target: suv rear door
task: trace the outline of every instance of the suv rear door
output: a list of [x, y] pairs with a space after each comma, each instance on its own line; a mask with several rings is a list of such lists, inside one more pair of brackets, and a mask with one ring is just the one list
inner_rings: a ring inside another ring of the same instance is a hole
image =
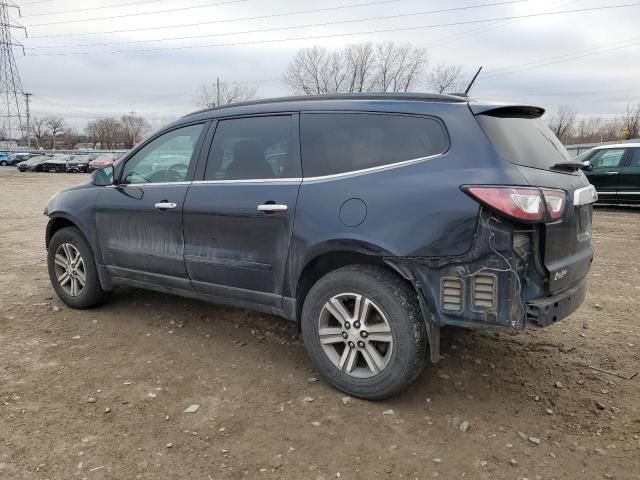
[[205, 164], [199, 165], [197, 179], [188, 190], [184, 208], [185, 264], [194, 289], [201, 293], [280, 308], [282, 304], [282, 293], [285, 269], [291, 238], [301, 176], [297, 113], [223, 119], [218, 121]]
[[479, 123], [493, 144], [498, 154], [516, 167], [531, 186], [558, 189], [566, 191], [566, 205], [563, 215], [560, 219], [545, 224], [541, 230], [542, 260], [547, 270], [547, 293], [557, 293], [582, 281], [588, 272], [593, 255], [591, 240], [591, 225], [592, 211], [591, 198], [587, 202], [580, 194], [581, 190], [589, 187], [589, 183], [580, 169], [561, 166], [564, 162], [572, 162], [565, 148], [540, 118], [544, 111], [535, 107], [495, 107], [475, 108], [471, 105]]
[[640, 147], [635, 147], [633, 148], [629, 148], [624, 165], [618, 177], [619, 179], [618, 196], [620, 203], [640, 203]]
[[619, 199], [618, 192], [621, 188], [620, 175], [628, 148], [604, 148], [596, 150], [594, 154], [590, 156], [589, 160], [590, 164], [590, 169], [585, 172], [589, 180], [596, 188], [600, 200], [606, 203], [608, 201], [617, 202]]

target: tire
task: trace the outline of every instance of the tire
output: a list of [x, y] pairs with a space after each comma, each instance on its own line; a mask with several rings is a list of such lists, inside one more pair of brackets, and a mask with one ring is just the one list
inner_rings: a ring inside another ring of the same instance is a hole
[[[302, 334], [305, 348], [315, 368], [324, 379], [339, 390], [360, 398], [375, 400], [387, 398], [406, 388], [421, 372], [425, 364], [427, 345], [427, 335], [415, 291], [396, 275], [381, 267], [362, 265], [353, 265], [336, 270], [324, 276], [311, 288], [304, 302], [302, 313]], [[369, 313], [364, 320], [358, 323], [354, 314], [357, 305], [367, 304]], [[345, 310], [343, 315], [334, 315], [341, 303]], [[379, 354], [375, 360], [371, 347]], [[349, 351], [349, 341], [354, 347]]]
[[9, 163], [5, 161], [1, 161], [0, 164], [2, 166], [7, 166], [8, 164]]
[[[87, 241], [80, 231], [74, 227], [67, 227], [59, 230], [53, 235], [49, 243], [47, 259], [50, 281], [56, 293], [63, 302], [70, 307], [78, 309], [87, 309], [101, 304], [108, 300], [110, 293], [102, 289], [99, 279], [92, 251]], [[73, 262], [70, 266], [67, 261], [65, 267], [55, 261], [70, 260], [76, 259], [76, 253], [80, 256], [75, 265], [75, 273], [73, 269]], [[83, 288], [77, 288], [82, 282], [84, 276], [84, 283]], [[69, 279], [62, 275], [66, 272]]]

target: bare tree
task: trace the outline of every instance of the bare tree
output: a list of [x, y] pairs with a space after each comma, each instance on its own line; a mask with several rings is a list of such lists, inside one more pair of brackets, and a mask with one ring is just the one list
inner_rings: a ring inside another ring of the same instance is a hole
[[426, 49], [422, 48], [416, 48], [408, 44], [397, 45], [393, 42], [385, 42], [376, 45], [376, 75], [375, 90], [385, 92], [389, 91], [394, 92], [405, 92], [410, 90], [421, 80], [428, 63], [428, 55]]
[[622, 120], [623, 134], [625, 140], [637, 138], [640, 132], [640, 104], [634, 105], [628, 104], [625, 111], [622, 116]]
[[439, 63], [430, 70], [427, 80], [429, 87], [436, 93], [440, 94], [453, 93], [460, 89], [460, 75], [462, 71], [462, 66], [458, 65]]
[[579, 143], [585, 143], [590, 142], [599, 141], [599, 131], [601, 124], [601, 119], [598, 117], [591, 117], [589, 118], [583, 118], [578, 122], [577, 131], [577, 139]]
[[63, 118], [59, 116], [49, 116], [44, 118], [44, 124], [47, 130], [50, 137], [50, 148], [54, 150], [55, 146], [56, 136], [61, 133], [62, 133], [65, 127], [65, 122]]
[[576, 113], [570, 106], [564, 105], [559, 105], [557, 112], [549, 121], [549, 126], [554, 133], [561, 141], [566, 139], [571, 135], [575, 121]]
[[[289, 65], [285, 74], [284, 79], [287, 84], [293, 93], [309, 95], [316, 94], [336, 93], [342, 90], [341, 86], [344, 81], [329, 83], [325, 79], [331, 76], [331, 70], [330, 66], [341, 68], [340, 62], [329, 62], [329, 55], [325, 48], [316, 46], [299, 50]], [[343, 70], [341, 70], [341, 76], [345, 75]], [[335, 72], [332, 76], [337, 77]]]
[[207, 108], [211, 108], [216, 106], [245, 101], [256, 97], [257, 88], [249, 86], [243, 84], [219, 82], [219, 92], [217, 84], [203, 85], [198, 88], [193, 97], [193, 103], [200, 107]]
[[150, 131], [151, 126], [145, 118], [131, 114], [122, 116], [121, 119], [123, 142], [126, 148], [131, 148], [141, 141], [146, 134]]
[[[373, 45], [369, 42], [365, 43], [357, 44], [347, 46], [342, 55], [346, 62], [347, 74], [349, 82], [347, 87], [349, 92], [362, 92], [371, 91], [375, 83], [375, 61]], [[327, 72], [323, 72], [325, 76]]]
[[41, 147], [43, 140], [47, 133], [47, 128], [45, 124], [45, 120], [40, 117], [32, 117], [30, 121], [31, 134], [32, 134], [36, 142], [36, 145], [38, 149]]
[[416, 48], [408, 44], [397, 45], [392, 42], [385, 42], [375, 45], [368, 43], [349, 45], [341, 51], [330, 52], [326, 49], [318, 46], [299, 50], [289, 65], [283, 80], [294, 94], [320, 94], [383, 91], [408, 91], [414, 88], [424, 73], [428, 62], [426, 49]]

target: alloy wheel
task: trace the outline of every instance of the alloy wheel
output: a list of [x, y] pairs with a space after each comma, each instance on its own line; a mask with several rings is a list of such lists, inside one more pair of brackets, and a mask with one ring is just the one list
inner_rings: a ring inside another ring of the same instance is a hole
[[57, 248], [54, 259], [55, 263], [55, 272], [56, 278], [61, 288], [70, 296], [75, 297], [81, 294], [86, 284], [86, 270], [84, 261], [78, 249], [70, 243], [63, 243]]
[[354, 293], [342, 293], [331, 298], [325, 303], [319, 316], [318, 327], [320, 342], [325, 353], [335, 367], [348, 375], [359, 378], [368, 378], [377, 375], [387, 367], [391, 358], [393, 346], [393, 338], [390, 325], [380, 308], [370, 299], [362, 295]]

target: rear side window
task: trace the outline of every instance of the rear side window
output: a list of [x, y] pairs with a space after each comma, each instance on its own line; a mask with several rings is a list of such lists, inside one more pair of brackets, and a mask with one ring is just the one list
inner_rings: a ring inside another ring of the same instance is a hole
[[303, 172], [305, 177], [315, 177], [366, 169], [439, 154], [446, 152], [449, 145], [448, 138], [441, 123], [434, 119], [422, 117], [385, 114], [335, 113], [308, 113], [301, 116], [301, 129]]
[[563, 145], [540, 118], [521, 118], [513, 116], [504, 117], [482, 114], [475, 116], [478, 122], [500, 155], [514, 164], [547, 170], [557, 163], [571, 161], [570, 156]]
[[629, 167], [640, 167], [640, 148], [636, 148], [632, 149], [632, 156], [631, 160], [629, 164]]
[[214, 136], [212, 147], [209, 153], [205, 174], [205, 180], [248, 180], [259, 179], [292, 178], [300, 176], [299, 156], [295, 154], [293, 130], [293, 118], [289, 115], [238, 118], [219, 121]]

